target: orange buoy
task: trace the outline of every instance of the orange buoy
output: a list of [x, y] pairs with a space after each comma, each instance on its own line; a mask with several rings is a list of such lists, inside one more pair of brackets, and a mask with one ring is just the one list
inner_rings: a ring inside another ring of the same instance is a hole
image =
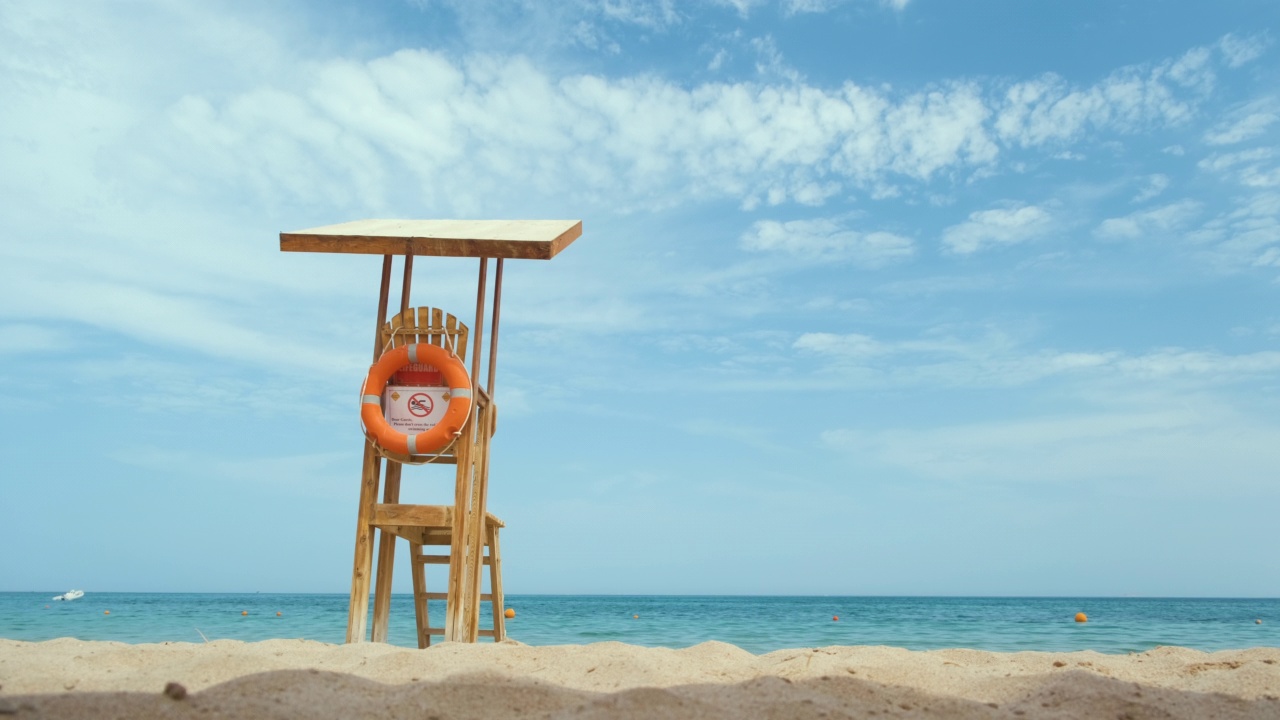
[[104, 615], [110, 615], [110, 611], [108, 610], [104, 610]]
[[1088, 621], [1087, 615], [1082, 612], [1078, 612], [1074, 618], [1075, 622], [1080, 623], [1084, 623]]
[[834, 621], [839, 621], [839, 617], [837, 616], [833, 616], [832, 619]]
[[279, 611], [277, 611], [276, 614], [277, 617], [279, 617], [283, 614]]
[[[469, 373], [461, 360], [448, 349], [426, 343], [415, 343], [398, 347], [384, 353], [371, 368], [361, 391], [361, 417], [366, 435], [378, 448], [401, 455], [421, 456], [441, 450], [459, 436], [471, 414], [472, 404], [472, 391]], [[424, 432], [408, 435], [392, 427], [385, 418], [382, 407], [382, 395], [388, 381], [395, 372], [412, 363], [426, 363], [439, 368], [450, 388], [447, 408], [443, 417], [436, 425]]]
[[638, 614], [634, 614], [633, 617], [633, 619], [638, 619]]
[[246, 611], [242, 611], [242, 616], [247, 616], [248, 614], [248, 612]]
[[512, 608], [507, 608], [504, 613], [505, 618], [510, 619], [515, 617], [517, 612]]

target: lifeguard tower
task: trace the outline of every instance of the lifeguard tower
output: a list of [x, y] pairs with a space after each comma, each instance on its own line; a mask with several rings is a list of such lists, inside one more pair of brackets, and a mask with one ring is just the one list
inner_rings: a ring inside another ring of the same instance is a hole
[[[366, 437], [359, 501], [346, 642], [365, 642], [372, 582], [374, 608], [371, 641], [386, 642], [396, 538], [406, 538], [411, 548], [418, 647], [426, 647], [434, 634], [451, 641], [474, 642], [483, 635], [504, 638], [503, 605], [498, 529], [504, 525], [487, 511], [490, 442], [496, 427], [495, 381], [504, 259], [550, 260], [581, 235], [581, 221], [573, 220], [361, 220], [280, 234], [281, 251], [368, 254], [383, 255], [373, 356], [375, 367], [400, 365], [401, 359], [392, 352], [426, 352], [461, 365], [471, 344], [469, 389], [465, 372], [441, 395], [453, 409], [465, 392], [472, 398], [461, 423], [446, 446], [423, 453], [411, 439], [401, 451]], [[469, 329], [452, 314], [430, 307], [413, 307], [409, 300], [415, 256], [479, 258], [474, 321]], [[412, 505], [399, 503], [403, 465], [429, 462], [456, 465], [453, 505]], [[387, 317], [393, 258], [403, 256], [403, 274], [399, 313]], [[424, 564], [448, 564], [447, 593], [427, 593]], [[362, 417], [382, 401], [382, 378], [371, 369], [361, 407]], [[493, 298], [486, 382], [480, 383], [486, 301]], [[429, 626], [427, 600], [446, 599], [444, 627]], [[494, 630], [480, 631], [480, 603], [487, 599], [493, 604]], [[448, 545], [448, 556], [427, 555], [423, 547]], [[490, 569], [490, 593], [482, 594], [482, 570], [487, 563]], [[497, 261], [491, 296], [486, 288], [490, 260]], [[378, 536], [376, 579], [374, 573], [375, 531]]]

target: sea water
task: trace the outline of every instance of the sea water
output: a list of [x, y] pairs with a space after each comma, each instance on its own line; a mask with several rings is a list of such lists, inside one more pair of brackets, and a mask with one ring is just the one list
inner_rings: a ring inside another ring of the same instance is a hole
[[[712, 640], [730, 643], [757, 654], [785, 648], [839, 645], [887, 645], [916, 650], [962, 647], [998, 651], [1059, 651], [1092, 650], [1107, 653], [1139, 652], [1162, 645], [1177, 645], [1206, 651], [1280, 645], [1280, 599], [1130, 598], [621, 596], [508, 595], [505, 603], [518, 614], [506, 624], [510, 638], [531, 645], [581, 644], [604, 641], [677, 648]], [[136, 643], [230, 639], [249, 641], [281, 638], [344, 642], [349, 598], [344, 594], [226, 594], [88, 593], [70, 602], [51, 600], [56, 593], [0, 593], [0, 637], [31, 641], [68, 637]], [[390, 643], [415, 648], [413, 602], [408, 594], [393, 596], [389, 634]], [[430, 603], [431, 625], [442, 625], [444, 604]], [[487, 602], [482, 607], [482, 628], [492, 628]], [[1088, 614], [1085, 624], [1073, 621], [1079, 611]]]

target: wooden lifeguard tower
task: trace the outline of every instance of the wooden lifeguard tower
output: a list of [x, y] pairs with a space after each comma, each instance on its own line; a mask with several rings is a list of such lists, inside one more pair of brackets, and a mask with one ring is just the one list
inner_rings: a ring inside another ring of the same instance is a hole
[[[501, 522], [487, 512], [490, 441], [497, 421], [494, 393], [504, 259], [551, 259], [581, 235], [581, 220], [493, 221], [451, 220], [362, 220], [280, 234], [281, 251], [368, 254], [383, 255], [373, 359], [377, 361], [384, 351], [408, 342], [449, 346], [465, 359], [467, 341], [471, 342], [470, 377], [474, 400], [469, 419], [454, 443], [430, 459], [446, 464], [457, 464], [453, 505], [406, 505], [399, 502], [402, 465], [423, 459], [386, 453], [366, 438], [360, 492], [346, 642], [365, 642], [371, 584], [375, 595], [371, 641], [386, 642], [396, 537], [406, 538], [411, 546], [419, 647], [428, 646], [432, 634], [443, 634], [446, 640], [474, 642], [484, 633], [503, 639], [501, 578], [497, 534]], [[409, 300], [415, 256], [479, 258], [474, 322], [469, 330], [452, 315], [430, 307], [413, 308]], [[422, 545], [449, 546], [445, 622], [443, 628], [430, 628], [427, 619], [427, 599], [440, 595], [426, 592], [423, 565], [433, 560], [422, 552]], [[489, 261], [496, 260], [486, 382], [481, 385], [480, 368]], [[482, 569], [490, 563], [495, 630], [483, 633], [479, 627]], [[404, 256], [400, 313], [387, 317], [393, 257]], [[376, 582], [373, 574], [375, 530], [379, 535]], [[382, 503], [376, 502], [385, 459]]]

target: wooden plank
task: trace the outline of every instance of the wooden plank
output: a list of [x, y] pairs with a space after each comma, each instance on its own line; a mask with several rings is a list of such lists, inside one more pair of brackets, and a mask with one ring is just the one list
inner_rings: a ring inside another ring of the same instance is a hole
[[[433, 628], [427, 627], [424, 634], [433, 636], [444, 635], [444, 628]], [[481, 629], [478, 634], [481, 637], [494, 637], [494, 631], [490, 630], [485, 630]]]
[[453, 524], [454, 508], [443, 505], [381, 504], [375, 504], [372, 510], [372, 524], [379, 527], [386, 526], [434, 527], [446, 528]]
[[[440, 555], [422, 554], [415, 562], [425, 565], [427, 564], [436, 565], [449, 565], [449, 557], [445, 555]], [[483, 558], [483, 565], [490, 565], [491, 559], [488, 555]]]
[[501, 642], [505, 637], [504, 593], [502, 579], [501, 559], [499, 537], [499, 527], [492, 524], [487, 524], [489, 550], [490, 580], [491, 597], [493, 618], [493, 630], [495, 642]]
[[455, 514], [450, 540], [450, 569], [448, 581], [448, 601], [446, 605], [445, 637], [447, 641], [468, 642], [464, 634], [461, 608], [464, 601], [463, 592], [467, 555], [466, 533], [468, 524], [468, 508], [471, 492], [471, 484], [474, 473], [474, 465], [472, 461], [475, 423], [474, 419], [466, 424], [456, 446], [458, 462], [456, 475], [454, 504]]
[[373, 358], [375, 362], [381, 354], [383, 345], [382, 329], [386, 316], [388, 305], [392, 255], [384, 255], [381, 271], [381, 278], [377, 320]]
[[348, 624], [346, 643], [364, 642], [367, 626], [367, 619], [374, 545], [373, 540], [372, 510], [377, 496], [381, 460], [371, 443], [366, 442], [359, 501]]
[[[380, 529], [378, 541], [378, 557], [376, 567], [376, 578], [374, 584], [374, 599], [373, 622], [371, 633], [371, 642], [387, 642], [394, 561], [396, 536], [385, 529]], [[402, 464], [391, 460], [387, 460], [384, 482], [382, 506], [398, 503], [400, 491]], [[377, 526], [377, 505], [375, 505], [373, 525]]]
[[[396, 542], [396, 535], [384, 529], [379, 532], [378, 556], [374, 586], [374, 604], [371, 642], [387, 642]], [[399, 503], [403, 464], [387, 459], [383, 492], [383, 505], [394, 505]], [[409, 306], [413, 255], [408, 255], [404, 261], [400, 311], [389, 325], [393, 329], [397, 321], [403, 326], [406, 322], [413, 323], [413, 314]], [[386, 337], [392, 347], [411, 342], [413, 338], [408, 338], [389, 332]]]
[[[476, 554], [469, 569], [474, 573], [468, 577], [471, 584], [470, 593], [473, 598], [481, 593], [482, 579], [482, 559], [487, 538], [487, 505], [489, 458], [492, 413], [489, 408], [481, 408], [478, 413], [477, 426], [476, 467], [471, 511], [477, 519], [468, 529], [468, 551]], [[474, 639], [479, 628], [479, 601], [469, 605], [469, 636]]]
[[[423, 597], [427, 600], [447, 600], [447, 593], [435, 592], [423, 593]], [[481, 601], [488, 602], [492, 599], [490, 594], [484, 594], [480, 596]]]
[[426, 631], [429, 626], [428, 604], [425, 595], [427, 591], [425, 568], [418, 560], [422, 555], [422, 545], [410, 542], [411, 571], [414, 597], [415, 617], [419, 648], [424, 649], [430, 646], [430, 638]]
[[[473, 526], [483, 525], [483, 517], [477, 518], [473, 511], [476, 471], [475, 454], [478, 411], [474, 405], [470, 417], [457, 444], [458, 464], [455, 485], [455, 515], [450, 544], [450, 567], [446, 613], [446, 641], [475, 642], [473, 618], [478, 617], [478, 602], [473, 579], [480, 573], [479, 560], [480, 547], [472, 545]], [[473, 390], [479, 390], [480, 353], [482, 349], [488, 257], [481, 257], [479, 265], [475, 313], [470, 340], [473, 344], [470, 374]]]
[[[366, 441], [362, 467], [352, 579], [346, 643], [364, 642], [366, 632], [370, 584], [374, 550], [373, 541], [372, 510], [376, 500], [381, 468], [381, 459], [371, 443]], [[386, 254], [382, 264], [373, 356], [374, 361], [381, 355], [382, 329], [388, 305], [392, 257]]]
[[582, 235], [581, 220], [426, 220], [366, 219], [332, 225], [280, 233], [280, 250], [288, 252], [308, 252], [501, 258], [550, 260]]
[[490, 395], [494, 394], [494, 387], [496, 380], [496, 368], [498, 344], [500, 312], [504, 262], [502, 258], [497, 258], [496, 263], [496, 269], [494, 285], [494, 298], [490, 333], [490, 347], [488, 361], [488, 375], [486, 388]]

